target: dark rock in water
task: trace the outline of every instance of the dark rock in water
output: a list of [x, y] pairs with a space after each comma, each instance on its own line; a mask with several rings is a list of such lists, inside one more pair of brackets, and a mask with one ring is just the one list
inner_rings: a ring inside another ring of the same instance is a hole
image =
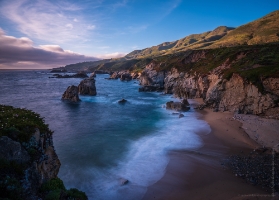
[[75, 78], [87, 78], [88, 76], [86, 72], [82, 71], [80, 72], [79, 72], [73, 75], [72, 77]]
[[187, 99], [184, 99], [180, 102], [183, 104], [187, 106], [191, 106], [190, 105]]
[[64, 93], [62, 97], [62, 100], [68, 100], [73, 102], [77, 102], [80, 101], [78, 93], [78, 87], [73, 85], [71, 87], [70, 85]]
[[171, 101], [166, 103], [166, 108], [169, 109], [170, 109], [178, 111], [188, 111], [190, 109], [188, 101], [187, 100], [187, 104], [186, 101], [182, 102], [175, 102]]
[[180, 118], [184, 117], [184, 115], [180, 113], [179, 115], [179, 119]]
[[68, 71], [65, 69], [54, 69], [49, 72], [51, 73], [63, 73]]
[[14, 161], [19, 164], [27, 163], [30, 159], [30, 157], [28, 153], [20, 143], [13, 140], [6, 136], [2, 136], [1, 138], [0, 136], [0, 159], [5, 159], [9, 161]]
[[126, 103], [128, 101], [126, 99], [122, 99], [117, 102], [119, 103]]
[[89, 95], [94, 96], [97, 94], [96, 90], [95, 81], [95, 80], [92, 76], [91, 78], [87, 78], [83, 80], [82, 80], [78, 86], [78, 90], [79, 94], [85, 95]]
[[128, 184], [129, 181], [127, 179], [121, 178], [120, 181], [120, 185], [122, 186]]
[[132, 76], [128, 73], [124, 73], [120, 75], [120, 80], [123, 81], [131, 81], [132, 80]]

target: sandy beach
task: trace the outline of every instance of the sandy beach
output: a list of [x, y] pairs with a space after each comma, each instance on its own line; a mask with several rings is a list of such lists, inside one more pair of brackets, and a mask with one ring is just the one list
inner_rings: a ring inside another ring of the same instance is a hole
[[[205, 143], [202, 148], [190, 151], [173, 151], [169, 153], [170, 161], [166, 169], [166, 172], [163, 178], [153, 185], [149, 187], [143, 199], [146, 200], [153, 199], [170, 200], [198, 200], [203, 199], [210, 200], [239, 199], [243, 200], [264, 199], [279, 199], [278, 193], [273, 194], [260, 186], [256, 186], [249, 184], [243, 179], [237, 176], [225, 166], [226, 158], [230, 155], [239, 155], [246, 154], [254, 150], [263, 146], [269, 147], [274, 146], [279, 142], [278, 129], [279, 131], [279, 122], [275, 120], [269, 120], [260, 118], [256, 116], [241, 115], [237, 115], [227, 112], [214, 112], [208, 108], [203, 110], [197, 110], [199, 118], [206, 121], [211, 126], [211, 133], [205, 134], [201, 132], [197, 133]], [[190, 100], [191, 107], [194, 107], [200, 103], [200, 100]], [[266, 139], [263, 133], [268, 132], [268, 139]], [[252, 138], [257, 137], [258, 143]]]

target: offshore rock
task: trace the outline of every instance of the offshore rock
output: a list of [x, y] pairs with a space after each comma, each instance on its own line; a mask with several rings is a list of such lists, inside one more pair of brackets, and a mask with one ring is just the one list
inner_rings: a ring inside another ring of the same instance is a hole
[[122, 99], [118, 101], [118, 103], [123, 104], [127, 102], [127, 100], [126, 99]]
[[89, 78], [82, 80], [78, 86], [78, 90], [79, 94], [86, 95], [94, 96], [98, 93], [96, 91], [95, 80], [92, 76], [91, 78]]
[[72, 102], [76, 102], [80, 101], [78, 93], [78, 87], [73, 85], [71, 87], [70, 85], [64, 93], [62, 97], [62, 100], [68, 100]]

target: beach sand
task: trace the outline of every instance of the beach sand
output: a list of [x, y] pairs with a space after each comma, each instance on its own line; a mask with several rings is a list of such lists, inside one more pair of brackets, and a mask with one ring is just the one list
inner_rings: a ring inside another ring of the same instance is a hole
[[[250, 138], [246, 131], [255, 127], [253, 123], [258, 124], [257, 119], [253, 119], [252, 121], [245, 120], [247, 116], [236, 116], [228, 112], [214, 112], [208, 109], [198, 111], [199, 118], [206, 121], [211, 126], [211, 133], [205, 134], [201, 132], [196, 134], [200, 136], [204, 143], [204, 147], [190, 151], [175, 151], [169, 152], [170, 161], [166, 169], [166, 172], [162, 179], [149, 187], [143, 199], [146, 200], [154, 199], [169, 200], [183, 200], [187, 199], [192, 200], [224, 200], [231, 199], [235, 200], [274, 199], [279, 199], [278, 194], [273, 194], [263, 189], [259, 186], [254, 186], [248, 183], [243, 179], [234, 175], [232, 171], [225, 167], [224, 163], [228, 155], [239, 154], [244, 154], [263, 146]], [[276, 124], [275, 127], [279, 125], [279, 121], [269, 121], [269, 120], [259, 125], [257, 133], [268, 130], [272, 137], [266, 144], [273, 145], [278, 138], [276, 128], [268, 129], [270, 123]], [[200, 103], [200, 100], [190, 101], [193, 108]], [[259, 130], [260, 126], [262, 130]], [[249, 132], [256, 133], [254, 131]], [[253, 137], [252, 133], [250, 136]]]

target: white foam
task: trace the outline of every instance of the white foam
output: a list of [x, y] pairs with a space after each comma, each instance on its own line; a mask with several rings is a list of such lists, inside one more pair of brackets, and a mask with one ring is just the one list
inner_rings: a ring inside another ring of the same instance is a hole
[[[98, 181], [95, 180], [93, 184], [95, 188], [93, 195], [95, 199], [141, 199], [145, 192], [147, 187], [153, 184], [163, 177], [167, 165], [169, 161], [167, 154], [167, 152], [171, 150], [194, 149], [201, 147], [203, 145], [201, 140], [195, 132], [202, 129], [207, 133], [210, 133], [210, 128], [206, 122], [199, 120], [194, 117], [194, 113], [185, 113], [185, 117], [179, 119], [177, 115], [172, 115], [172, 111], [168, 111], [162, 108], [159, 108], [166, 119], [161, 121], [156, 124], [158, 131], [151, 136], [147, 136], [136, 141], [131, 141], [128, 154], [123, 160], [119, 162], [118, 166], [103, 174], [99, 173]], [[119, 178], [123, 178], [129, 180], [129, 184], [122, 186], [119, 183]]]

